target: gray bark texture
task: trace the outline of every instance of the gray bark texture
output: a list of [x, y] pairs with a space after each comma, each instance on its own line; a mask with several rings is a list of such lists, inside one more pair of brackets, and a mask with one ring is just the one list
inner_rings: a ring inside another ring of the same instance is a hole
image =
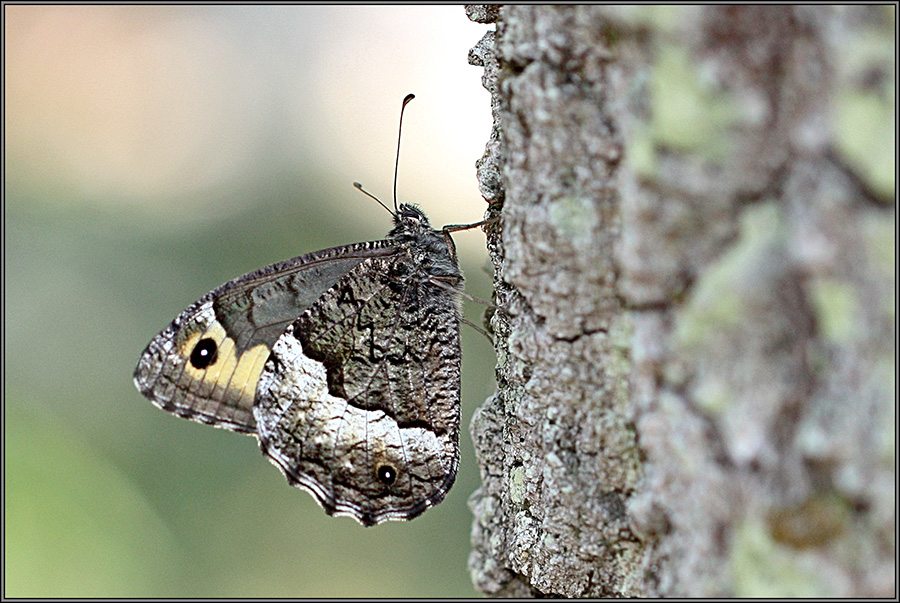
[[629, 7], [625, 6], [467, 6], [470, 19], [497, 25], [470, 52], [470, 63], [484, 67], [484, 86], [491, 92], [494, 128], [477, 172], [494, 221], [488, 228], [498, 307], [490, 319], [498, 355], [498, 391], [477, 411], [471, 428], [483, 482], [470, 501], [474, 516], [470, 570], [476, 589], [497, 596], [895, 596], [896, 304], [894, 6], [756, 6]]

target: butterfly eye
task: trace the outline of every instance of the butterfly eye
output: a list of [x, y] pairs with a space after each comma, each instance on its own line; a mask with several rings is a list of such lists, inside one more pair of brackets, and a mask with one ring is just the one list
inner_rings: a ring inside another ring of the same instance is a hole
[[190, 358], [191, 365], [198, 369], [203, 369], [214, 363], [217, 357], [217, 344], [213, 339], [205, 338], [199, 341], [192, 352]]
[[396, 479], [397, 473], [395, 469], [389, 465], [381, 465], [377, 470], [377, 476], [379, 480], [384, 484], [388, 486], [392, 485]]

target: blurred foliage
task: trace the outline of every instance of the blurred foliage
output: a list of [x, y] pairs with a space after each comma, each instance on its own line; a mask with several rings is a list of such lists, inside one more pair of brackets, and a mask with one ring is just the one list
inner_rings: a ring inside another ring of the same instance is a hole
[[[130, 379], [138, 356], [149, 339], [189, 303], [222, 282], [259, 266], [318, 248], [385, 236], [390, 216], [353, 190], [330, 198], [309, 180], [266, 174], [265, 187], [251, 181], [243, 191], [212, 191], [208, 194], [253, 199], [220, 218], [185, 224], [170, 223], [127, 204], [43, 203], [24, 190], [7, 190], [5, 453], [6, 457], [6, 597], [195, 596], [465, 596], [473, 593], [466, 569], [471, 516], [465, 502], [479, 481], [467, 427], [472, 411], [493, 390], [491, 347], [483, 337], [464, 327], [462, 464], [457, 484], [443, 503], [412, 522], [390, 523], [365, 530], [349, 518], [328, 518], [307, 493], [289, 487], [278, 470], [263, 458], [253, 439], [185, 421], [157, 410], [135, 390]], [[486, 278], [478, 264], [466, 266], [473, 293], [487, 298]], [[337, 210], [349, 206], [372, 218], [367, 225]], [[466, 315], [478, 324], [483, 308], [467, 304]]]
[[[461, 7], [19, 6], [4, 7], [6, 41], [4, 317], [5, 597], [185, 597], [468, 596], [474, 593], [466, 570], [471, 519], [465, 500], [480, 482], [467, 427], [473, 411], [493, 389], [493, 353], [486, 339], [464, 327], [462, 461], [457, 483], [444, 502], [414, 521], [363, 528], [348, 518], [328, 518], [308, 494], [291, 486], [262, 455], [253, 439], [179, 419], [155, 408], [136, 391], [131, 378], [138, 357], [151, 338], [189, 304], [209, 290], [247, 271], [316, 249], [380, 238], [391, 228], [389, 215], [350, 186], [357, 179], [388, 200], [397, 112], [404, 94], [413, 89], [422, 99], [404, 132], [408, 152], [401, 163], [400, 196], [414, 197], [430, 215], [452, 213], [454, 223], [481, 218], [473, 167], [488, 130], [451, 143], [446, 139], [477, 126], [471, 107], [480, 106], [482, 123], [489, 123], [488, 103], [466, 104], [466, 94], [481, 93], [478, 70], [465, 64], [467, 45], [476, 42], [485, 28], [468, 22]], [[455, 235], [469, 292], [489, 298], [489, 278], [482, 272], [484, 237], [476, 231]], [[483, 307], [466, 303], [467, 319], [479, 324]]]

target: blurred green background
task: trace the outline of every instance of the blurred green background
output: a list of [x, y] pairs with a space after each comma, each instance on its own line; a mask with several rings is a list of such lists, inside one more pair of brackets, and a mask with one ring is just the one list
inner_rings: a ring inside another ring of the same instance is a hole
[[[160, 597], [473, 596], [466, 567], [471, 517], [465, 501], [480, 481], [467, 428], [473, 411], [493, 390], [493, 352], [484, 337], [464, 327], [462, 460], [457, 483], [444, 502], [415, 520], [363, 528], [348, 518], [328, 518], [308, 493], [289, 487], [279, 471], [262, 457], [254, 439], [179, 419], [157, 409], [136, 392], [130, 376], [148, 340], [193, 301], [222, 282], [262, 265], [321, 248], [385, 236], [391, 222], [385, 211], [351, 188], [355, 179], [389, 202], [400, 100], [410, 91], [419, 97], [407, 109], [398, 196], [421, 205], [436, 225], [478, 221], [485, 207], [476, 187], [474, 166], [490, 130], [489, 97], [480, 84], [481, 69], [466, 65], [466, 53], [486, 29], [467, 20], [462, 7], [147, 7], [4, 6], [6, 76], [4, 493], [5, 497], [5, 597]], [[489, 298], [483, 235], [476, 230], [456, 235], [469, 293]], [[484, 308], [466, 302], [465, 315], [478, 325]]]

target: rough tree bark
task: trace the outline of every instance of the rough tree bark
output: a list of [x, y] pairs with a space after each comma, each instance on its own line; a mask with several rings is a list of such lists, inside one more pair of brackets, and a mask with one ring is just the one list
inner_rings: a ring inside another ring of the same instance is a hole
[[484, 66], [484, 84], [491, 94], [495, 127], [477, 172], [490, 215], [502, 217], [488, 232], [499, 307], [491, 319], [498, 356], [498, 392], [477, 411], [471, 427], [484, 482], [470, 501], [474, 514], [470, 568], [476, 588], [490, 595], [641, 596], [895, 596], [895, 294], [894, 7], [724, 7], [470, 6], [470, 19], [497, 25], [470, 52], [470, 63]]

